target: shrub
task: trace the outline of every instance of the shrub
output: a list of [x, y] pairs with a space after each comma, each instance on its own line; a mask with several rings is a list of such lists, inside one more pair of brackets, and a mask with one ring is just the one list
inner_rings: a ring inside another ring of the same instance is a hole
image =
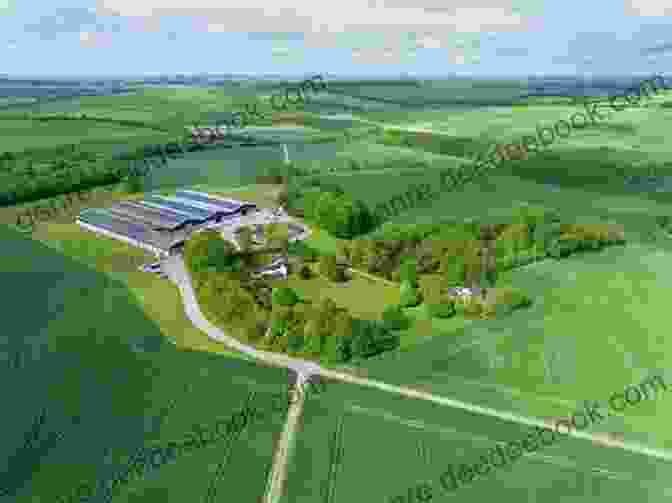
[[471, 318], [480, 317], [484, 311], [484, 304], [479, 300], [472, 297], [468, 297], [464, 302], [463, 313], [465, 317]]
[[486, 312], [489, 314], [506, 314], [511, 312], [516, 309], [530, 306], [532, 303], [531, 299], [521, 290], [513, 287], [505, 287], [503, 288], [495, 288], [490, 291]]
[[405, 281], [409, 282], [412, 286], [417, 287], [417, 260], [413, 258], [409, 258], [404, 261], [400, 266], [399, 275], [401, 282]]
[[320, 257], [320, 273], [326, 276], [330, 281], [339, 282], [345, 280], [344, 269], [337, 262], [336, 256], [332, 255], [324, 255]]
[[302, 265], [300, 269], [299, 274], [302, 279], [310, 279], [312, 276], [312, 272], [309, 266], [305, 265]]
[[451, 301], [447, 300], [439, 303], [429, 303], [425, 304], [425, 308], [426, 312], [430, 317], [443, 318], [448, 318], [454, 316], [456, 313], [455, 303]]
[[405, 330], [410, 324], [408, 317], [405, 315], [400, 306], [394, 305], [388, 305], [382, 313], [382, 325], [385, 330]]
[[418, 291], [416, 287], [412, 285], [409, 281], [402, 281], [400, 288], [400, 298], [401, 296], [400, 305], [403, 307], [410, 307], [417, 306], [420, 302], [420, 296]]
[[299, 297], [293, 289], [285, 287], [274, 288], [272, 294], [272, 301], [274, 305], [287, 306], [292, 306], [299, 302]]
[[295, 241], [288, 244], [288, 254], [300, 257], [307, 262], [313, 262], [317, 260], [319, 253], [313, 248], [301, 241]]

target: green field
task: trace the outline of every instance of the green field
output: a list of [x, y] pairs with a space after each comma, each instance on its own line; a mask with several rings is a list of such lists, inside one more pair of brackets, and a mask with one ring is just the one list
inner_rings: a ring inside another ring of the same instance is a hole
[[[200, 351], [180, 349], [169, 343], [161, 325], [145, 314], [139, 301], [127, 286], [3, 227], [2, 242], [3, 315], [8, 330], [3, 339], [5, 361], [0, 369], [4, 383], [13, 382], [5, 397], [13, 406], [3, 411], [2, 443], [5, 447], [1, 470], [20, 485], [12, 489], [12, 502], [52, 502], [71, 493], [80, 482], [97, 480], [110, 469], [110, 462], [119, 469], [128, 455], [140, 445], [180, 439], [196, 424], [211, 425], [216, 418], [229, 416], [249, 392], [286, 391], [288, 372]], [[203, 497], [213, 476], [209, 468], [222, 460], [221, 447], [214, 445], [168, 464], [153, 476], [121, 488], [119, 501], [136, 501], [141, 491], [150, 488], [143, 501], [183, 501], [187, 494]], [[252, 428], [233, 447], [231, 464], [217, 483], [218, 491], [235, 491], [250, 501], [261, 496], [272, 457], [275, 439], [284, 418], [278, 417]], [[46, 410], [46, 427], [64, 436], [46, 454], [24, 457], [20, 462], [9, 457], [22, 446], [22, 437], [41, 408]], [[149, 435], [155, 416], [173, 402], [174, 408], [167, 414], [164, 427]], [[14, 363], [17, 353], [22, 358]]]
[[0, 146], [0, 150], [16, 152], [29, 149], [49, 147], [77, 143], [81, 140], [88, 142], [99, 140], [123, 142], [126, 138], [135, 137], [140, 137], [148, 141], [155, 138], [164, 138], [168, 141], [169, 135], [160, 133], [148, 128], [131, 128], [114, 124], [84, 120], [53, 120], [49, 121], [25, 120], [3, 120], [0, 114], [0, 130], [2, 134], [2, 142]]
[[[609, 120], [556, 141], [546, 154], [503, 165], [480, 180], [439, 196], [429, 205], [400, 214], [392, 223], [435, 222], [439, 219], [507, 218], [514, 206], [532, 204], [556, 209], [565, 222], [607, 222], [623, 225], [628, 244], [558, 260], [547, 260], [502, 274], [497, 283], [519, 287], [533, 298], [533, 306], [497, 320], [426, 319], [421, 307], [406, 310], [416, 323], [401, 335], [401, 349], [357, 365], [370, 378], [529, 417], [547, 418], [570, 413], [584, 400], [602, 400], [658, 370], [669, 378], [666, 315], [672, 240], [656, 229], [654, 216], [672, 214], [672, 197], [665, 183], [672, 177], [671, 146], [665, 139], [670, 114], [661, 105], [670, 94], [610, 116]], [[36, 359], [24, 371], [3, 367], [11, 406], [6, 413], [3, 444], [15, 450], [40, 404], [48, 404], [59, 425], [80, 414], [82, 425], [68, 428], [65, 441], [32, 465], [31, 482], [16, 492], [15, 502], [52, 502], [84, 480], [93, 480], [106, 470], [105, 447], [112, 447], [112, 459], [123, 459], [139, 443], [151, 443], [142, 425], [174, 398], [177, 404], [156, 439], [173, 440], [196, 423], [205, 423], [236, 408], [251, 389], [284, 390], [289, 373], [263, 367], [237, 356], [206, 337], [186, 319], [178, 290], [171, 284], [139, 273], [100, 267], [98, 256], [133, 256], [134, 251], [81, 230], [68, 221], [40, 226], [32, 241], [2, 226], [3, 313], [11, 330], [2, 341]], [[478, 414], [350, 385], [331, 383], [325, 396], [306, 402], [283, 503], [389, 502], [420, 481], [436, 482], [449, 463], [473, 461], [495, 442], [518, 438], [526, 427]], [[561, 98], [531, 99], [513, 106], [441, 106], [435, 109], [380, 104], [343, 125], [311, 117], [305, 130], [289, 125], [271, 132], [286, 141], [294, 166], [337, 185], [372, 208], [422, 182], [439, 189], [439, 168], [457, 168], [463, 161], [460, 146], [512, 142], [583, 109]], [[663, 501], [670, 465], [648, 457], [575, 439], [550, 448], [456, 492], [435, 498], [441, 501]], [[248, 432], [232, 448], [213, 446], [162, 468], [155, 476], [123, 489], [114, 502], [203, 500], [218, 462], [227, 460], [218, 495], [223, 502], [233, 493], [241, 503], [260, 500], [283, 417]], [[136, 95], [82, 98], [28, 108], [38, 113], [74, 112], [120, 120], [142, 120], [179, 134], [185, 124], [205, 122], [268, 93], [264, 86], [232, 89], [144, 89]], [[240, 187], [243, 199], [270, 201], [272, 190], [251, 186], [266, 164], [283, 158], [279, 146], [206, 150], [190, 153], [151, 173], [145, 191], [197, 186], [223, 194]], [[81, 149], [103, 152], [173, 139], [154, 130], [90, 121], [39, 121], [0, 119], [5, 139], [3, 151], [82, 143]], [[672, 450], [672, 434], [667, 426], [672, 400], [666, 396], [631, 408], [590, 431], [621, 434], [625, 440]], [[498, 88], [464, 79], [453, 84], [430, 83], [419, 89], [401, 86], [343, 86], [343, 93], [435, 102], [461, 98], [503, 100], [521, 91], [513, 82]], [[303, 297], [329, 296], [361, 317], [374, 318], [386, 304], [396, 302], [398, 290], [359, 279], [340, 286], [319, 279], [292, 284]], [[380, 134], [358, 140], [309, 143], [322, 133], [359, 132], [370, 126], [359, 117], [402, 128], [427, 129], [449, 137], [449, 152], [431, 153], [420, 144], [397, 146], [379, 144]], [[336, 253], [337, 239], [315, 226], [307, 243], [325, 253]], [[317, 98], [310, 111], [334, 110], [319, 103], [366, 102], [333, 94]], [[648, 174], [654, 166], [657, 180], [652, 186], [627, 184], [626, 176]]]
[[408, 501], [408, 489], [424, 482], [432, 486], [433, 498], [425, 501], [554, 501], [558, 499], [581, 502], [606, 501], [666, 501], [666, 479], [670, 473], [669, 465], [643, 455], [600, 446], [581, 439], [560, 440], [451, 492], [441, 489], [439, 478], [451, 464], [476, 464], [481, 456], [496, 445], [522, 439], [531, 432], [532, 428], [472, 412], [338, 383], [327, 383], [327, 393], [307, 400], [300, 433], [297, 438], [284, 502], [305, 502], [336, 503], [354, 501], [397, 502], [392, 497], [403, 496], [399, 501]]

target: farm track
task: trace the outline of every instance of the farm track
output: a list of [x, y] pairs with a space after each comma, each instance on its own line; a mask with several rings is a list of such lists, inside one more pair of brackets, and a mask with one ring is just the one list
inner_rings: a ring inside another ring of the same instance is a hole
[[335, 503], [336, 480], [341, 463], [343, 459], [343, 437], [345, 414], [341, 414], [338, 419], [336, 427], [332, 439], [332, 444], [330, 450], [330, 463], [328, 476], [326, 484], [325, 497], [324, 503]]
[[[225, 470], [231, 458], [234, 447], [245, 429], [243, 428], [227, 439], [227, 442], [224, 448], [224, 459], [218, 463], [204, 499], [204, 503], [217, 503], [217, 487], [222, 481], [226, 475]], [[251, 403], [254, 399], [254, 392], [248, 396], [246, 403], [243, 407], [243, 410], [251, 407]]]
[[263, 503], [277, 503], [282, 499], [284, 485], [287, 475], [289, 461], [295, 442], [296, 435], [305, 402], [305, 393], [300, 391], [298, 400], [293, 401], [289, 409], [285, 426], [278, 443], [277, 448], [272, 467], [270, 471]]

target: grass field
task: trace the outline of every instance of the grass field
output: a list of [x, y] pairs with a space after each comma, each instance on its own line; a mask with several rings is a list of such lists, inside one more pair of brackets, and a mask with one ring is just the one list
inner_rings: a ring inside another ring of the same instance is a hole
[[287, 282], [290, 287], [294, 289], [300, 297], [316, 303], [325, 298], [330, 298], [340, 307], [346, 308], [355, 317], [373, 320], [380, 319], [380, 315], [388, 304], [399, 304], [399, 289], [385, 284], [356, 276], [347, 282], [339, 283], [334, 283], [320, 276], [307, 280], [296, 278], [290, 278]]

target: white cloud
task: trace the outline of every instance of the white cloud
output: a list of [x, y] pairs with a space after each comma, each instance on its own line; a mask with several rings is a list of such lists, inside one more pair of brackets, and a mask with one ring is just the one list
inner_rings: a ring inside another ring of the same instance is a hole
[[540, 29], [539, 17], [523, 15], [517, 7], [521, 0], [450, 0], [450, 7], [446, 7], [446, 0], [386, 0], [382, 1], [342, 0], [335, 2], [302, 2], [294, 0], [180, 0], [99, 0], [98, 12], [133, 17], [137, 25], [156, 26], [164, 16], [190, 17], [195, 31], [215, 33], [226, 33], [301, 34], [304, 48], [322, 49], [343, 48], [352, 50], [353, 61], [371, 63], [406, 62], [422, 49], [454, 49], [457, 39], [459, 51], [451, 54], [451, 58], [460, 64], [478, 61], [477, 40], [483, 35], [502, 32], [522, 32]]
[[666, 0], [624, 0], [626, 14], [637, 16], [672, 16], [672, 5]]
[[208, 23], [218, 26], [217, 30], [233, 32], [301, 32], [317, 38], [352, 31], [381, 31], [387, 33], [435, 31], [451, 32], [514, 31], [525, 31], [532, 20], [515, 11], [514, 0], [452, 0], [453, 6], [447, 9], [440, 6], [446, 1], [427, 0], [386, 2], [385, 6], [375, 7], [360, 0], [341, 0], [337, 2], [300, 2], [296, 0], [247, 0], [243, 1], [231, 0], [224, 2], [216, 0], [99, 0], [99, 13], [115, 13], [123, 15], [156, 18], [167, 16], [189, 16], [202, 17]]
[[437, 49], [442, 47], [442, 42], [438, 39], [426, 36], [418, 40], [417, 45], [418, 48], [427, 49]]
[[87, 48], [96, 48], [109, 47], [111, 44], [111, 35], [107, 33], [88, 31], [81, 31], [79, 35], [80, 45]]

